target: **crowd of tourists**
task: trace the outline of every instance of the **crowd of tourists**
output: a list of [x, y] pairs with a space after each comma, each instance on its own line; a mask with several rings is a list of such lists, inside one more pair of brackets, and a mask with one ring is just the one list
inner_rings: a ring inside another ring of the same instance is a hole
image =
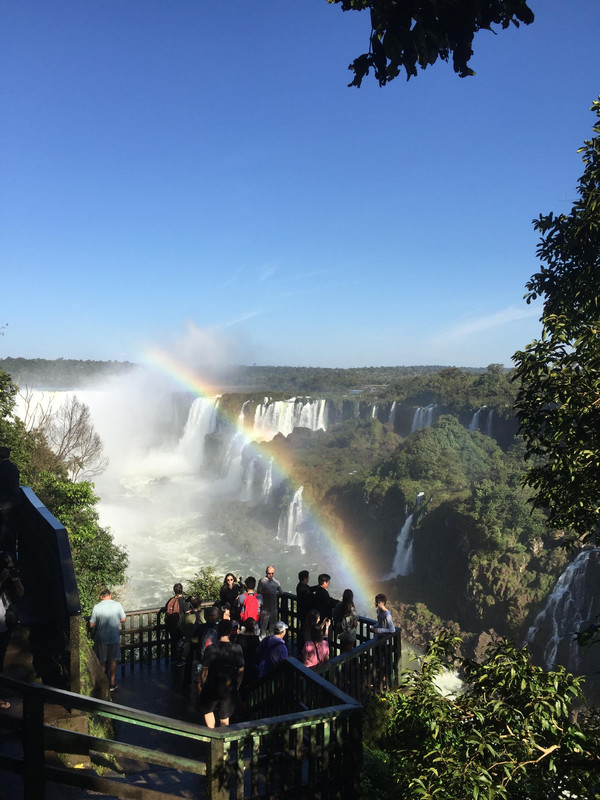
[[[283, 592], [280, 582], [275, 577], [275, 567], [269, 564], [260, 580], [250, 575], [244, 580], [229, 572], [225, 577], [215, 605], [204, 607], [198, 596], [185, 596], [182, 583], [175, 583], [171, 596], [162, 610], [169, 639], [171, 662], [174, 667], [182, 668], [182, 688], [188, 691], [194, 685], [198, 711], [207, 727], [226, 726], [238, 705], [247, 703], [248, 692], [258, 679], [274, 668], [289, 655], [286, 638], [289, 625], [278, 617], [278, 598]], [[331, 642], [344, 654], [356, 647], [359, 619], [351, 589], [346, 589], [340, 602], [333, 600], [329, 595], [330, 574], [320, 573], [316, 585], [310, 586], [310, 573], [304, 570], [299, 573], [296, 589], [298, 625], [296, 655], [306, 667], [314, 669], [328, 663]], [[96, 628], [95, 650], [109, 677], [111, 691], [116, 690], [116, 671], [119, 658], [119, 627], [125, 616], [122, 607], [105, 588], [89, 622]], [[375, 597], [377, 620], [371, 629], [375, 636], [384, 636], [396, 630], [383, 593]]]

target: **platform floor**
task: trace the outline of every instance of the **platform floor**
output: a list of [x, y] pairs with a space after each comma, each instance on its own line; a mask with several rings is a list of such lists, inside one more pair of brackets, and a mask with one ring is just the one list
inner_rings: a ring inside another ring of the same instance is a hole
[[[163, 662], [152, 664], [119, 667], [117, 675], [118, 687], [111, 695], [115, 703], [195, 724], [202, 724], [202, 719], [196, 708], [195, 683], [186, 691], [182, 688], [183, 668]], [[167, 794], [173, 794], [185, 800], [203, 798], [199, 777], [169, 769], [128, 760], [123, 763], [125, 773], [119, 773], [108, 767], [104, 772], [105, 777], [119, 780], [131, 787], [147, 788]], [[115, 722], [120, 740], [152, 749], [169, 751], [169, 735], [136, 726]], [[0, 715], [0, 753], [17, 756], [20, 750], [20, 743], [13, 738], [10, 731], [9, 718], [18, 719], [22, 716], [22, 705], [19, 699], [6, 696], [11, 703], [11, 709]], [[99, 800], [113, 800], [113, 795], [51, 784], [47, 784], [46, 800], [82, 800], [87, 797]], [[0, 769], [0, 800], [29, 800], [24, 796], [23, 783], [19, 775]], [[188, 757], [194, 757], [194, 749], [204, 744], [189, 740]], [[7, 718], [3, 726], [2, 717]]]

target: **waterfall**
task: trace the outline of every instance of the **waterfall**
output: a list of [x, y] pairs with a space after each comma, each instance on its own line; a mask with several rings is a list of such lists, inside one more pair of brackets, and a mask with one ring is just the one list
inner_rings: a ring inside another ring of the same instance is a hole
[[486, 427], [486, 435], [490, 437], [492, 437], [493, 425], [492, 426], [493, 418], [493, 408], [491, 408], [489, 412]]
[[471, 431], [479, 431], [491, 437], [492, 435], [493, 408], [489, 409], [485, 426], [485, 430], [482, 430], [480, 419], [482, 412], [486, 410], [488, 406], [482, 406], [474, 413], [468, 428]]
[[435, 407], [432, 403], [425, 407], [419, 407], [415, 409], [411, 426], [411, 433], [421, 428], [431, 426], [433, 421], [433, 411]]
[[256, 467], [256, 462], [257, 458], [253, 457], [243, 466], [242, 485], [241, 500], [248, 502], [253, 500], [254, 492], [254, 486]]
[[371, 418], [376, 419], [377, 417], [377, 410], [378, 408], [377, 403], [374, 403], [372, 407], [371, 416]]
[[245, 409], [248, 404], [251, 401], [247, 400], [243, 402], [238, 418], [238, 422], [239, 428], [243, 430], [245, 422]]
[[298, 529], [304, 520], [302, 499], [303, 487], [302, 485], [294, 494], [292, 499], [289, 505], [281, 514], [278, 525], [277, 537], [280, 541], [289, 546], [298, 546], [304, 553], [304, 543], [302, 534]]
[[218, 398], [196, 398], [191, 406], [182, 436], [178, 445], [178, 454], [184, 457], [189, 464], [195, 469], [200, 468], [204, 462], [204, 451], [205, 437], [216, 430]]
[[239, 485], [242, 479], [242, 451], [246, 441], [244, 435], [238, 431], [232, 437], [229, 441], [226, 453], [223, 460], [222, 471], [223, 477], [227, 478], [232, 486]]
[[271, 458], [263, 479], [262, 488], [262, 503], [268, 503], [271, 497], [273, 486], [273, 459]]
[[486, 408], [485, 406], [481, 407], [474, 413], [468, 428], [471, 431], [477, 431], [480, 429], [479, 424], [480, 426], [479, 420], [481, 412]]
[[[321, 399], [304, 403], [298, 401], [295, 405], [295, 413], [293, 427], [301, 427], [308, 428], [313, 431], [320, 430], [326, 430], [327, 426], [327, 404], [325, 399]], [[298, 414], [298, 406], [300, 410]]]
[[595, 588], [597, 584], [597, 565], [600, 552], [599, 547], [581, 551], [560, 576], [545, 604], [527, 633], [526, 642], [533, 654], [538, 657], [546, 669], [553, 669], [560, 654], [560, 662], [571, 671], [577, 671], [580, 664], [581, 656], [579, 646], [574, 637], [586, 623], [592, 621], [593, 615]]
[[414, 515], [410, 514], [404, 523], [397, 537], [397, 547], [392, 569], [382, 580], [391, 580], [399, 576], [405, 576], [413, 573], [413, 547], [414, 539], [411, 530]]
[[297, 427], [304, 427], [314, 431], [327, 428], [327, 401], [323, 399], [302, 401], [295, 398], [283, 401], [272, 401], [267, 396], [262, 404], [257, 405], [255, 412], [253, 434], [254, 438], [269, 441], [279, 433], [288, 436]]
[[392, 425], [393, 426], [395, 426], [396, 404], [396, 403], [395, 399], [392, 403], [389, 413], [388, 419], [388, 423]]

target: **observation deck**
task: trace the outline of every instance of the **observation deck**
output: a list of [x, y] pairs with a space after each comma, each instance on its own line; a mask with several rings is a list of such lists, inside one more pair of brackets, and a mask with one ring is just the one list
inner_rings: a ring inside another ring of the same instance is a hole
[[[10, 699], [11, 709], [0, 718], [0, 790], [8, 800], [53, 800], [89, 797], [149, 800], [287, 798], [356, 798], [360, 796], [363, 704], [380, 692], [397, 686], [402, 646], [399, 633], [378, 639], [369, 638], [372, 620], [360, 618], [355, 649], [339, 656], [333, 643], [331, 660], [319, 670], [308, 669], [292, 656], [257, 682], [250, 692], [244, 712], [227, 727], [210, 730], [201, 725], [193, 694], [182, 689], [182, 669], [169, 663], [167, 635], [161, 609], [129, 611], [121, 632], [122, 656], [117, 689], [111, 698], [96, 660], [100, 679], [89, 685], [87, 662], [95, 663], [82, 622], [67, 533], [29, 489], [24, 489], [19, 534], [19, 563], [28, 600], [24, 621], [33, 657], [28, 669], [26, 659], [12, 659], [21, 671], [0, 675], [0, 696]], [[294, 654], [298, 630], [296, 596], [285, 593], [280, 599], [279, 617], [288, 623], [289, 651]]]

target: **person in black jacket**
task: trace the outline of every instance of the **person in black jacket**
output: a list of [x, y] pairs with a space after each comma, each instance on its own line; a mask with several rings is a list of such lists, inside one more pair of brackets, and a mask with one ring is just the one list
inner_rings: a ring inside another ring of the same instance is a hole
[[4, 549], [14, 553], [16, 549], [16, 535], [12, 528], [12, 517], [14, 510], [20, 502], [21, 497], [20, 486], [20, 477], [18, 468], [10, 459], [10, 451], [9, 447], [1, 446], [0, 451], [0, 549]]
[[240, 586], [236, 583], [236, 579], [233, 573], [229, 572], [225, 576], [223, 584], [220, 588], [220, 604], [221, 610], [225, 608], [227, 604], [233, 614], [236, 607], [236, 602], [241, 590]]
[[298, 573], [299, 582], [296, 587], [297, 605], [297, 610], [299, 622], [299, 628], [303, 626], [307, 614], [313, 606], [314, 600], [313, 591], [309, 585], [309, 571], [303, 570]]
[[318, 586], [313, 588], [313, 607], [319, 611], [321, 621], [331, 618], [333, 605], [328, 590], [331, 578], [329, 574], [323, 573], [318, 576]]

